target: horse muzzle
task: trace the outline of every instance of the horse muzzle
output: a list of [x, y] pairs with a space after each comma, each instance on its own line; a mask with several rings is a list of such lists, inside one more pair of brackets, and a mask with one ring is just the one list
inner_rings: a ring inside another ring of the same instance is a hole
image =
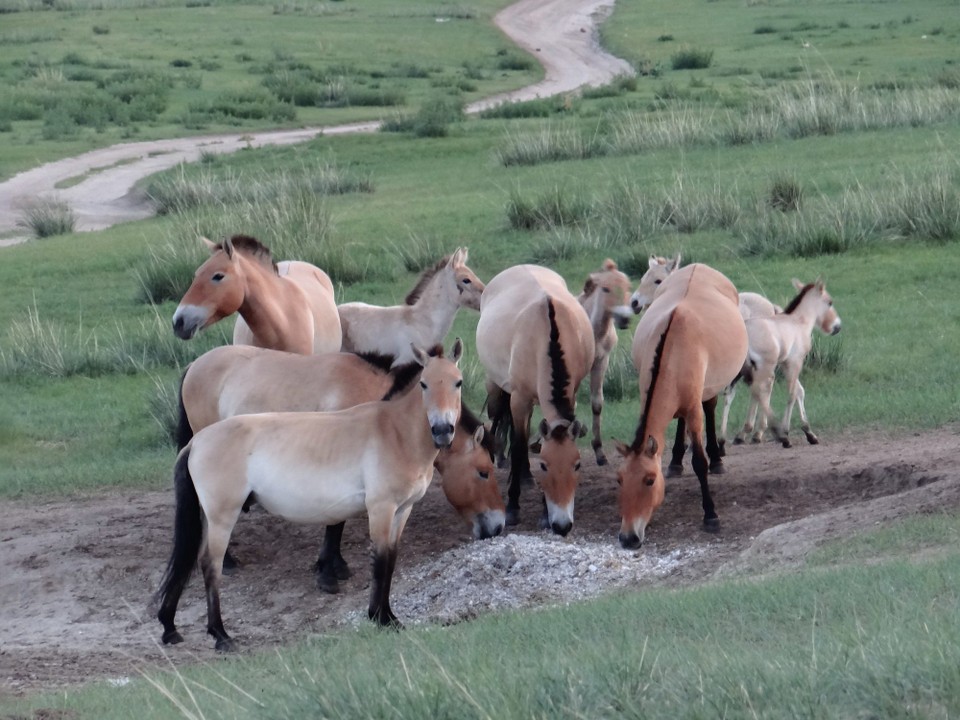
[[503, 531], [505, 524], [505, 513], [502, 511], [486, 511], [478, 514], [474, 520], [474, 538], [478, 540], [483, 540], [492, 538], [500, 535]]
[[639, 310], [634, 309], [632, 303], [631, 306], [619, 306], [613, 310], [612, 314], [615, 326], [619, 329], [623, 330], [629, 326], [630, 320], [633, 314], [638, 314]]
[[184, 340], [188, 340], [195, 336], [204, 325], [210, 314], [203, 309], [196, 306], [189, 305], [178, 307], [173, 316], [172, 321], [172, 328], [176, 336]]
[[621, 532], [618, 538], [622, 547], [627, 550], [638, 550], [642, 545], [644, 539], [634, 532], [625, 533]]
[[435, 446], [440, 449], [445, 449], [450, 447], [453, 441], [455, 429], [454, 425], [447, 423], [440, 423], [435, 425], [431, 426], [431, 433]]

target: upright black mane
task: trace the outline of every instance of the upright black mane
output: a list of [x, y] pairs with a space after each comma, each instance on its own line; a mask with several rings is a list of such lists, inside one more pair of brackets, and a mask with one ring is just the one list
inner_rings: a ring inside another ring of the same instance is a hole
[[[380, 400], [390, 400], [406, 392], [410, 387], [415, 379], [419, 377], [423, 369], [421, 365], [415, 361], [412, 361], [391, 369], [390, 372], [394, 379], [390, 389]], [[444, 353], [442, 344], [437, 344], [426, 352], [432, 357], [443, 357]]]
[[653, 396], [660, 369], [663, 347], [674, 316], [672, 314], [656, 346], [652, 363], [650, 384], [648, 388], [643, 410], [640, 417], [634, 440], [630, 449], [636, 452], [641, 450], [646, 439], [646, 427]]
[[[234, 235], [229, 239], [235, 251], [240, 252], [264, 264], [272, 267], [275, 273], [278, 270], [275, 262], [272, 257], [270, 249], [255, 238], [245, 235]], [[219, 243], [216, 247], [222, 250], [224, 249], [224, 243]]]
[[798, 294], [787, 306], [784, 310], [784, 314], [790, 314], [797, 308], [807, 293], [814, 287], [814, 283], [808, 283], [800, 290]]
[[564, 352], [560, 344], [559, 328], [556, 323], [556, 313], [553, 300], [548, 298], [547, 302], [550, 331], [548, 350], [551, 366], [551, 401], [557, 411], [563, 419], [572, 422], [575, 418], [574, 410], [566, 394], [571, 378], [564, 360]]
[[423, 271], [415, 286], [408, 294], [405, 299], [405, 304], [410, 305], [414, 305], [420, 297], [425, 289], [436, 274], [442, 270], [448, 263], [451, 256], [447, 255], [436, 262], [435, 265]]

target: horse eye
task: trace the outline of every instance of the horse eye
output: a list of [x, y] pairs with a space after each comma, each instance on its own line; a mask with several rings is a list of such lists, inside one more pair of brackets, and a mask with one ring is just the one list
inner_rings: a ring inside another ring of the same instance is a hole
[[481, 479], [485, 480], [489, 478], [489, 472], [485, 471], [478, 471], [478, 474]]
[[455, 384], [454, 387], [458, 389], [462, 387], [463, 382], [462, 380], [458, 380]]
[[219, 282], [223, 280], [225, 276], [223, 272], [216, 272], [212, 277], [212, 281], [217, 282]]
[[547, 467], [545, 463], [543, 462], [540, 463], [541, 470], [545, 472], [547, 471]]
[[427, 388], [427, 384], [424, 381], [420, 381], [420, 387], [424, 390], [428, 389]]
[[655, 479], [652, 477], [646, 477], [644, 481], [645, 485], [649, 486], [653, 486]]
[[579, 462], [577, 462], [574, 467], [574, 470], [579, 471], [581, 467], [581, 463]]
[[618, 476], [616, 481], [617, 481], [618, 486], [622, 486], [623, 481], [621, 477], [619, 476]]
[[658, 280], [660, 279], [654, 281], [654, 284], [657, 285], [661, 284], [662, 280]]
[[611, 289], [604, 287], [602, 289], [602, 292], [607, 293], [609, 293]]
[[468, 278], [464, 278], [462, 281], [463, 284], [471, 284], [472, 281]]

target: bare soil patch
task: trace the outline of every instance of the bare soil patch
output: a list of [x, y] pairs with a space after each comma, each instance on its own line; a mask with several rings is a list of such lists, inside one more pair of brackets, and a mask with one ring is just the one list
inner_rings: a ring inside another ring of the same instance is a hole
[[[435, 483], [415, 509], [403, 539], [393, 594], [394, 609], [405, 623], [465, 621], [490, 612], [571, 602], [616, 589], [636, 590], [689, 585], [744, 573], [790, 571], [819, 543], [885, 524], [911, 514], [949, 511], [960, 507], [960, 473], [952, 461], [959, 443], [956, 427], [919, 434], [825, 439], [822, 445], [783, 449], [775, 444], [733, 447], [726, 460], [727, 473], [711, 480], [723, 528], [717, 536], [702, 532], [699, 487], [692, 472], [668, 482], [666, 499], [640, 552], [626, 552], [617, 545], [618, 516], [613, 468], [597, 468], [586, 450], [573, 533], [564, 539], [536, 529], [540, 498], [532, 487], [522, 497], [521, 526], [496, 539], [473, 543]], [[0, 523], [0, 695], [37, 691], [98, 679], [128, 677], [134, 668], [167, 665], [158, 643], [160, 625], [146, 609], [166, 562], [172, 536], [173, 492], [127, 493], [43, 503], [6, 503]], [[322, 534], [319, 527], [292, 525], [255, 510], [241, 519], [234, 534], [236, 553], [245, 567], [223, 583], [224, 620], [229, 631], [241, 641], [241, 652], [253, 652], [364, 620], [369, 584], [368, 542], [363, 518], [347, 524], [343, 553], [355, 572], [336, 597], [316, 590], [311, 570]], [[177, 619], [186, 641], [165, 654], [177, 664], [212, 660], [216, 655], [206, 633], [202, 582], [196, 577], [185, 594]]]

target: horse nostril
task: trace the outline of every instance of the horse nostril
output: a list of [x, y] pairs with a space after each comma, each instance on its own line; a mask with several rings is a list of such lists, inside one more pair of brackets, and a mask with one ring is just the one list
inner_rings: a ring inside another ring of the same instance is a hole
[[642, 541], [636, 533], [628, 533], [630, 534], [619, 533], [619, 539], [620, 543], [623, 548], [629, 550], [635, 550], [640, 548], [642, 544]]
[[551, 525], [551, 528], [554, 533], [562, 537], [564, 537], [569, 533], [572, 528], [572, 522], [569, 521], [559, 522], [554, 521]]

